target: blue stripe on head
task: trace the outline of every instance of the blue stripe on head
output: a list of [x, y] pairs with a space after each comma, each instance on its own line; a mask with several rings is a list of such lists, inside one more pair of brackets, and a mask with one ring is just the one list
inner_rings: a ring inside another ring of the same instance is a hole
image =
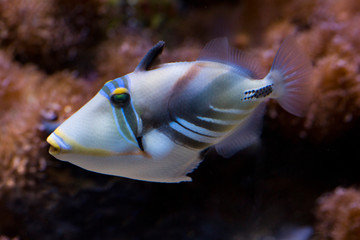
[[[116, 108], [112, 106], [113, 114], [118, 131], [123, 138], [129, 143], [138, 146], [126, 136], [121, 129], [120, 124], [119, 126], [119, 121], [117, 119]], [[128, 123], [123, 110], [121, 109], [122, 114], [127, 126], [129, 130], [129, 132], [133, 133], [132, 132], [131, 129]]]
[[137, 123], [139, 123], [140, 122], [140, 118], [136, 111], [134, 106], [132, 102], [132, 99], [130, 99], [130, 105], [132, 110], [135, 114]]
[[102, 89], [98, 92], [105, 97], [109, 100], [110, 100], [110, 96]]
[[116, 88], [116, 86], [114, 86], [113, 81], [112, 81], [108, 83], [103, 87], [107, 87], [109, 89], [110, 95]]
[[128, 75], [126, 75], [122, 77], [123, 83], [124, 81], [124, 86], [128, 89], [130, 89], [130, 83]]
[[126, 87], [125, 84], [124, 77], [120, 77], [115, 79], [111, 82], [115, 82], [113, 83], [119, 85], [116, 87]]
[[132, 130], [127, 118], [126, 117], [125, 113], [123, 108], [121, 108], [121, 110], [123, 117], [124, 117], [127, 128], [131, 134], [133, 139], [136, 139], [136, 137]]
[[127, 76], [123, 76], [110, 81], [106, 82], [100, 91], [100, 94], [104, 96], [108, 99], [110, 99], [112, 92], [117, 88], [127, 88], [128, 90], [128, 78]]
[[100, 91], [100, 93], [109, 99], [111, 94], [111, 85], [109, 82], [105, 84]]
[[66, 143], [63, 139], [54, 132], [53, 133], [53, 137], [57, 144], [59, 144], [60, 148], [61, 148], [65, 150], [71, 150], [71, 146]]

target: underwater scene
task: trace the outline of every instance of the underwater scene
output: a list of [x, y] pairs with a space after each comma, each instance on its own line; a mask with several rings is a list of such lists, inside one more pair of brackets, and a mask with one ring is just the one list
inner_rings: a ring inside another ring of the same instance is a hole
[[133, 240], [138, 239], [221, 240], [360, 240], [360, 166], [357, 154], [360, 144], [360, 0], [192, 0], [0, 0], [0, 240], [71, 239]]

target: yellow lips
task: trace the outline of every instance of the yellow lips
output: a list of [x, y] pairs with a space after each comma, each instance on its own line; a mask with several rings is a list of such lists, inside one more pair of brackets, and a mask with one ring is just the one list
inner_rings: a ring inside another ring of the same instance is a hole
[[52, 137], [52, 135], [50, 135], [47, 139], [46, 141], [50, 144], [49, 153], [52, 155], [56, 155], [60, 153], [61, 151], [61, 149], [59, 145]]
[[71, 148], [70, 147], [64, 140], [63, 135], [59, 130], [60, 129], [56, 129], [50, 136], [49, 135], [46, 141], [50, 144], [49, 153], [54, 156], [67, 151]]

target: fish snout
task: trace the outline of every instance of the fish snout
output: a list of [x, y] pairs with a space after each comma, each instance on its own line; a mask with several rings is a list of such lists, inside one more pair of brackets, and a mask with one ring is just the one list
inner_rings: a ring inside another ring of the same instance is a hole
[[61, 152], [61, 148], [57, 142], [53, 139], [52, 135], [50, 135], [47, 139], [46, 141], [50, 144], [49, 153], [52, 155], [56, 155], [60, 153]]
[[50, 145], [49, 152], [51, 155], [56, 155], [60, 153], [61, 152], [61, 148], [57, 145]]
[[46, 141], [50, 144], [49, 153], [54, 156], [59, 154], [63, 152], [65, 151], [63, 150], [69, 150], [69, 146], [65, 143], [63, 139], [60, 137], [54, 132], [50, 135], [49, 135]]

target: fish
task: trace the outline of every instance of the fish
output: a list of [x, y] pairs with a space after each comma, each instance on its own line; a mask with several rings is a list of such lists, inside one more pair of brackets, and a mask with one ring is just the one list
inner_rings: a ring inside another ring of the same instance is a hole
[[263, 74], [255, 59], [249, 55], [229, 45], [227, 38], [217, 38], [206, 44], [196, 61], [173, 62], [154, 66], [165, 45], [165, 41], [160, 41], [148, 51], [133, 72], [106, 82], [97, 94], [76, 112], [61, 124], [48, 136], [47, 141], [50, 145], [49, 153], [59, 160], [67, 161], [82, 168], [99, 173], [152, 182], [176, 183], [193, 180], [188, 176], [203, 160], [203, 152], [207, 149], [215, 149], [219, 157], [229, 158], [239, 151], [259, 140], [266, 103], [270, 99], [274, 99], [288, 112], [298, 117], [306, 115], [310, 99], [310, 79], [312, 68], [311, 62], [297, 44], [294, 36], [285, 39], [277, 52], [270, 70], [267, 75]]

